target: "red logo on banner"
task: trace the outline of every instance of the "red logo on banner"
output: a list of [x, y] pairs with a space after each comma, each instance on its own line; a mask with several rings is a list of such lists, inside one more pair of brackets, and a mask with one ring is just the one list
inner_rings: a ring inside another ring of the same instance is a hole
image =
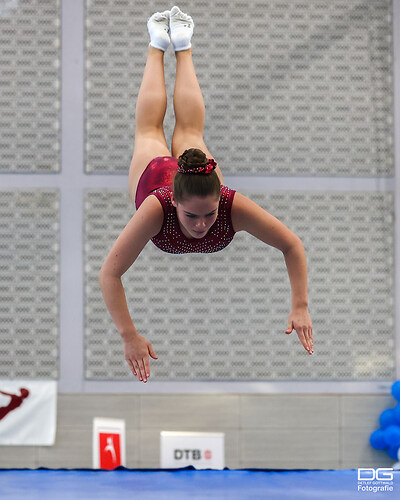
[[210, 460], [212, 457], [212, 452], [211, 450], [207, 450], [204, 452], [205, 458], [205, 459]]
[[23, 404], [23, 400], [29, 396], [29, 390], [25, 388], [21, 388], [20, 391], [20, 395], [7, 393], [0, 390], [0, 394], [11, 397], [11, 399], [8, 405], [4, 407], [0, 407], [0, 420], [2, 420], [6, 415], [19, 407]]
[[121, 465], [120, 438], [120, 434], [104, 433], [99, 432], [100, 450], [100, 468], [110, 470]]

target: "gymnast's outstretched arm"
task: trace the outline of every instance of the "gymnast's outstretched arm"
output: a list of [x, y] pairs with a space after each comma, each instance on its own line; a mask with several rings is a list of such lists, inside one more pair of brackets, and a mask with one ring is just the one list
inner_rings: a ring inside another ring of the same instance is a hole
[[123, 341], [125, 358], [130, 367], [133, 374], [145, 382], [150, 375], [149, 354], [153, 359], [157, 359], [151, 344], [144, 337], [140, 336], [134, 325], [129, 312], [121, 279], [122, 275], [129, 269], [150, 239], [160, 232], [163, 222], [164, 214], [160, 203], [156, 197], [148, 195], [120, 235], [113, 246], [103, 264], [99, 274], [100, 285], [106, 305]]
[[313, 354], [313, 333], [312, 324], [308, 309], [307, 278], [307, 268], [305, 252], [301, 240], [281, 222], [252, 201], [239, 193], [236, 192], [232, 207], [232, 221], [235, 231], [246, 231], [264, 242], [281, 250], [284, 256], [292, 289], [292, 309], [288, 319], [288, 327], [285, 333], [289, 334], [295, 329], [302, 344], [309, 354]]

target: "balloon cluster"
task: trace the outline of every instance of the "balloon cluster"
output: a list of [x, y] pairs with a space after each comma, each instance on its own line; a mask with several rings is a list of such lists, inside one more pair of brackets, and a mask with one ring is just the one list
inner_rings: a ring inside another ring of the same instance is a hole
[[[399, 402], [394, 409], [388, 409], [383, 411], [380, 416], [379, 420], [381, 428], [373, 432], [370, 436], [370, 443], [372, 447], [378, 450], [386, 450], [389, 456], [393, 459], [397, 461], [400, 447], [400, 402]], [[392, 385], [391, 391], [394, 398], [398, 401], [400, 401], [400, 380]]]

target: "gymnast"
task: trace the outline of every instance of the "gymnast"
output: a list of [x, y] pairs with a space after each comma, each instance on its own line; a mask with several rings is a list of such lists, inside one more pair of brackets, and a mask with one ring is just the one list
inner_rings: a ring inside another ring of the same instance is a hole
[[[146, 382], [150, 375], [149, 356], [158, 359], [150, 342], [138, 333], [129, 313], [121, 278], [134, 262], [150, 239], [162, 251], [175, 254], [192, 253], [209, 253], [221, 250], [231, 242], [236, 232], [246, 231], [263, 242], [283, 251], [291, 286], [292, 304], [286, 334], [296, 331], [300, 341], [309, 354], [313, 354], [313, 337], [312, 324], [308, 309], [306, 256], [301, 240], [282, 223], [248, 198], [224, 185], [222, 173], [213, 156], [206, 147], [203, 138], [205, 107], [202, 94], [193, 65], [191, 40], [194, 27], [193, 19], [175, 6], [169, 11], [157, 12], [148, 19], [147, 25], [151, 40], [149, 45], [146, 65], [136, 105], [135, 145], [129, 173], [129, 194], [137, 210], [114, 244], [103, 264], [99, 274], [99, 280], [105, 303], [123, 341], [125, 358], [132, 372], [141, 381]], [[170, 153], [164, 136], [163, 123], [167, 105], [164, 71], [164, 54], [171, 42], [176, 55], [176, 78], [173, 100], [176, 120]]]

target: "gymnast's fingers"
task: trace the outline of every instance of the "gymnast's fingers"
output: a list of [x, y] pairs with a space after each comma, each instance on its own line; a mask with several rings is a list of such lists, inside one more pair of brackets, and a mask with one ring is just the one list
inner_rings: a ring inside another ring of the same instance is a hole
[[311, 355], [313, 352], [312, 334], [310, 328], [305, 327], [304, 332], [304, 333], [307, 343], [308, 350]]
[[139, 380], [142, 380], [142, 378], [140, 366], [140, 362], [138, 360], [134, 360], [134, 365], [136, 373], [137, 376]]
[[131, 360], [127, 360], [129, 366], [133, 374], [133, 375], [137, 376], [137, 374], [133, 364]]
[[[299, 332], [303, 335], [305, 344], [302, 342], [304, 346], [311, 355], [312, 351], [312, 337], [310, 334], [310, 328], [306, 326], [301, 326], [303, 327], [299, 327]], [[299, 337], [300, 339], [300, 334]]]
[[149, 376], [150, 378], [150, 366], [149, 357], [148, 355], [145, 359], [144, 357], [145, 372], [148, 378]]
[[139, 379], [144, 382], [147, 382], [147, 378], [144, 361], [143, 359], [139, 361], [138, 361]]
[[302, 334], [304, 338], [304, 342], [306, 342], [303, 344], [307, 350], [308, 351], [310, 351], [311, 347], [309, 339], [308, 330], [306, 327], [303, 327], [301, 330]]
[[299, 339], [304, 347], [309, 353], [310, 354], [312, 353], [310, 348], [308, 344], [308, 341], [302, 329], [299, 328], [299, 330], [297, 332]]

